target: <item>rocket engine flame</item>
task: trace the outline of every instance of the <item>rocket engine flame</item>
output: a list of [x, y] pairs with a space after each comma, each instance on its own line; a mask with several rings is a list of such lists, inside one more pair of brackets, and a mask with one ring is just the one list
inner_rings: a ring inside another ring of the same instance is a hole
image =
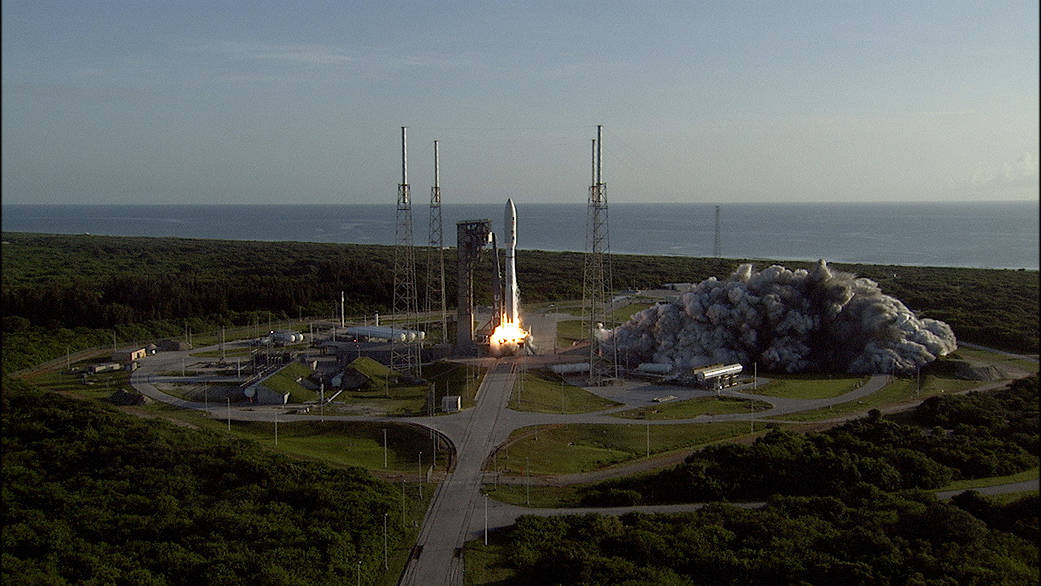
[[950, 327], [942, 321], [917, 318], [899, 299], [883, 294], [875, 281], [830, 269], [822, 259], [813, 271], [787, 269], [777, 265], [755, 272], [750, 264], [740, 265], [728, 279], [720, 281], [713, 277], [699, 283], [673, 303], [658, 305], [641, 311], [613, 332], [610, 339], [620, 353], [628, 352], [633, 361], [663, 363], [686, 368], [713, 363], [757, 363], [768, 370], [795, 372], [828, 370], [867, 373], [909, 372], [955, 350], [958, 344]]
[[494, 330], [489, 339], [490, 350], [493, 355], [500, 356], [506, 354], [514, 354], [528, 339], [530, 333], [520, 327], [519, 323], [508, 321], [504, 314], [501, 324]]

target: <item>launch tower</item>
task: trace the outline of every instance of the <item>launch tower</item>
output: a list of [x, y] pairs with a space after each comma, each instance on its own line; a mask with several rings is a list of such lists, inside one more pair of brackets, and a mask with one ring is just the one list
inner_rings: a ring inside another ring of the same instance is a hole
[[[407, 175], [407, 148], [406, 127], [401, 127], [402, 181], [398, 187], [393, 276], [393, 301], [392, 308], [394, 316], [402, 321], [400, 327], [405, 330], [418, 330], [418, 301], [416, 277], [412, 210]], [[393, 341], [391, 347], [390, 368], [399, 372], [420, 376], [420, 342]]]
[[601, 168], [602, 144], [602, 125], [597, 125], [597, 136], [592, 143], [592, 181], [588, 194], [587, 239], [583, 285], [583, 325], [589, 341], [590, 364], [589, 385], [600, 386], [614, 373], [612, 355], [603, 343], [601, 331], [607, 324], [607, 295], [610, 289], [609, 245], [608, 230], [608, 207], [606, 195], [606, 184], [602, 181]]
[[491, 222], [487, 219], [457, 222], [457, 330], [455, 354], [460, 355], [475, 355], [477, 349], [474, 337], [474, 270], [479, 261], [481, 249], [490, 242]]

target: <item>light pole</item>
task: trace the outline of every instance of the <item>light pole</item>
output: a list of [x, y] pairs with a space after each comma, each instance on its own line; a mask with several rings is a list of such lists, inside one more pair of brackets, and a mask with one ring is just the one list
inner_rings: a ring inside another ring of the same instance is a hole
[[385, 571], [389, 569], [388, 556], [388, 542], [387, 531], [388, 513], [384, 512], [384, 561]]
[[383, 457], [384, 455], [383, 461], [384, 459], [383, 465], [385, 469], [387, 466], [387, 431], [385, 427], [382, 431], [383, 431], [384, 446]]
[[420, 450], [418, 456], [419, 475], [418, 486], [418, 490], [419, 498], [422, 499], [423, 477], [421, 460], [422, 462], [422, 453]]
[[484, 545], [487, 546], [488, 544], [488, 497], [487, 493], [484, 493]]
[[231, 416], [230, 407], [230, 397], [231, 396], [227, 397], [227, 426], [229, 433], [231, 430], [231, 421], [230, 414]]

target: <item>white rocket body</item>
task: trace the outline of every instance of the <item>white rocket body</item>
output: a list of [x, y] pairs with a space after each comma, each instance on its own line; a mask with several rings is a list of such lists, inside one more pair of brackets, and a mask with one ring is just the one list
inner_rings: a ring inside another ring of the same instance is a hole
[[517, 283], [516, 268], [517, 220], [516, 210], [512, 198], [508, 198], [505, 209], [504, 219], [505, 233], [506, 260], [504, 302], [504, 321], [515, 324], [519, 324], [519, 291]]

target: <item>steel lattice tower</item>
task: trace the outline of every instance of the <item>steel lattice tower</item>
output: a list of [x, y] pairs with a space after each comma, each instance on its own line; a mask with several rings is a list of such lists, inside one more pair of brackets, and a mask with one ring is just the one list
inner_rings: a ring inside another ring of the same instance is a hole
[[715, 231], [713, 253], [714, 258], [721, 258], [721, 238], [720, 215], [720, 206], [716, 205], [715, 208]]
[[426, 292], [424, 310], [428, 316], [433, 312], [440, 312], [440, 319], [432, 321], [433, 326], [428, 329], [433, 330], [438, 329], [438, 338], [443, 342], [447, 342], [447, 315], [445, 295], [444, 255], [443, 236], [443, 226], [441, 206], [441, 196], [439, 184], [439, 168], [438, 141], [434, 140], [434, 184], [431, 189], [428, 240], [430, 247], [427, 258], [426, 275]]
[[610, 270], [607, 266], [609, 250], [608, 225], [608, 207], [606, 195], [606, 185], [601, 178], [602, 125], [597, 125], [597, 138], [593, 140], [592, 159], [592, 182], [589, 189], [586, 233], [587, 247], [585, 258], [583, 286], [583, 325], [589, 340], [590, 385], [601, 386], [605, 378], [611, 376], [612, 361], [607, 350], [598, 335], [601, 327], [607, 327], [607, 295], [610, 288]]
[[[401, 321], [401, 328], [408, 330], [416, 330], [418, 318], [418, 300], [416, 279], [413, 220], [407, 173], [406, 127], [401, 127], [402, 151], [402, 182], [398, 185], [393, 277], [393, 315]], [[419, 342], [411, 343], [393, 340], [391, 346], [390, 369], [416, 376], [420, 376]]]

